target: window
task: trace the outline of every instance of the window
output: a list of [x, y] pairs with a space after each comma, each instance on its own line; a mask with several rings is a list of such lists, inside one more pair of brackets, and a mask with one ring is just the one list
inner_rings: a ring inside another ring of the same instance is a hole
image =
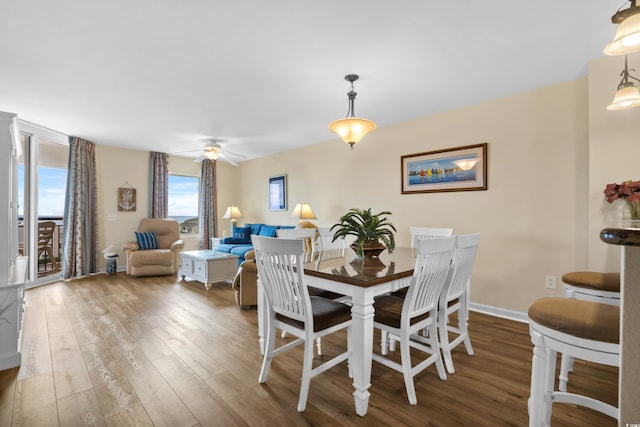
[[199, 209], [198, 205], [199, 197], [199, 178], [195, 177], [176, 175], [169, 174], [168, 183], [168, 218], [175, 219], [180, 223], [180, 234], [199, 234]]

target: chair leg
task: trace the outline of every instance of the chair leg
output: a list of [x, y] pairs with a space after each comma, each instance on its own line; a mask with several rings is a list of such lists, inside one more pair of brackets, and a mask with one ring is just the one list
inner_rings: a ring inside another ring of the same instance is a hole
[[405, 334], [401, 337], [400, 342], [401, 358], [403, 373], [408, 400], [411, 405], [417, 405], [417, 400], [413, 378], [410, 352], [409, 337]]
[[446, 365], [447, 370], [451, 375], [455, 372], [452, 359], [451, 352], [450, 344], [448, 336], [447, 326], [448, 322], [448, 316], [444, 313], [439, 316], [438, 322], [439, 340], [440, 347], [442, 351], [444, 361]]
[[259, 383], [263, 383], [266, 382], [271, 362], [273, 358], [274, 347], [275, 345], [276, 328], [272, 321], [270, 321], [268, 327], [264, 355], [261, 370], [259, 377]]
[[[437, 325], [434, 320], [429, 327], [430, 345], [432, 354], [436, 356], [435, 362], [439, 377], [442, 380], [446, 380], [446, 375], [445, 371], [438, 342]], [[453, 363], [452, 366], [453, 369]]]
[[545, 373], [545, 387], [544, 391], [545, 397], [543, 407], [543, 421], [545, 426], [549, 426], [551, 421], [552, 406], [552, 402], [551, 398], [546, 396], [551, 396], [554, 390], [557, 353], [553, 350], [547, 348], [547, 355]]
[[312, 373], [312, 367], [314, 351], [314, 345], [313, 341], [305, 339], [304, 348], [303, 366], [299, 400], [297, 408], [298, 412], [304, 412], [306, 408], [306, 404], [309, 390], [311, 377]]
[[385, 330], [381, 330], [381, 344], [380, 342], [381, 348], [381, 354], [383, 355], [387, 355], [388, 353], [389, 344], [388, 339], [388, 335], [386, 331]]
[[530, 397], [528, 403], [529, 423], [529, 427], [538, 427], [542, 426], [542, 419], [544, 401], [545, 385], [545, 373], [547, 353], [546, 348], [535, 341], [542, 341], [541, 336], [532, 334], [532, 341], [534, 341], [532, 364], [531, 382]]
[[567, 391], [568, 376], [569, 372], [573, 372], [573, 361], [574, 361], [573, 357], [563, 354], [561, 360], [561, 368], [559, 376], [559, 390], [563, 392]]

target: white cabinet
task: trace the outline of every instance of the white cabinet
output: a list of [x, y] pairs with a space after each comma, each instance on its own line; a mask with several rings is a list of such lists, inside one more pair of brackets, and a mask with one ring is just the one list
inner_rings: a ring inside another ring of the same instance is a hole
[[203, 283], [207, 289], [211, 288], [211, 283], [226, 281], [231, 280], [234, 278], [238, 268], [238, 256], [210, 250], [201, 250], [197, 251], [189, 251], [181, 252], [181, 266], [177, 274], [182, 278], [187, 277], [194, 279]]

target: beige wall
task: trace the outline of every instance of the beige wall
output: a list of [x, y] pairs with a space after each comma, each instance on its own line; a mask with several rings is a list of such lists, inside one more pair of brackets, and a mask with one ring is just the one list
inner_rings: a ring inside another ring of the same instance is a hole
[[[125, 265], [124, 254], [121, 247], [124, 242], [135, 240], [134, 234], [141, 219], [149, 216], [149, 152], [125, 149], [101, 145], [96, 145], [96, 154], [98, 189], [98, 218], [101, 225], [99, 233], [100, 249], [113, 245], [113, 251], [119, 255], [121, 266]], [[200, 164], [189, 159], [171, 156], [169, 160], [169, 173], [200, 177]], [[127, 184], [136, 189], [137, 204], [135, 212], [118, 212], [117, 197], [117, 189]], [[186, 250], [196, 250], [199, 246], [199, 240], [197, 236], [183, 236]], [[104, 259], [101, 258], [101, 265], [104, 269]]]
[[[263, 158], [241, 163], [236, 172], [236, 179], [242, 189], [241, 198], [234, 201], [245, 215], [244, 222], [261, 221], [271, 224], [296, 224], [289, 216], [295, 204], [301, 201], [309, 202], [318, 218], [315, 223], [321, 226], [331, 226], [348, 208], [355, 207], [392, 211], [391, 220], [398, 230], [397, 244], [409, 246], [409, 225], [454, 227], [456, 233], [481, 232], [480, 250], [473, 278], [472, 302], [510, 310], [525, 311], [532, 300], [538, 297], [561, 294], [544, 288], [545, 275], [561, 276], [563, 272], [587, 267], [587, 238], [582, 230], [587, 229], [587, 202], [583, 196], [587, 191], [588, 138], [587, 83], [585, 78], [379, 129], [350, 150], [342, 141], [333, 140]], [[401, 195], [400, 190], [400, 155], [479, 143], [488, 142], [488, 191]], [[288, 212], [271, 212], [267, 210], [267, 178], [279, 174], [288, 174]], [[226, 188], [220, 187], [220, 196], [226, 195]]]
[[[591, 218], [589, 232], [589, 264], [593, 269], [605, 271], [619, 271], [620, 259], [620, 248], [600, 242], [599, 233], [604, 227], [620, 227], [624, 202], [620, 201], [609, 204], [603, 199], [603, 191], [606, 185], [615, 182], [619, 183], [625, 180], [640, 180], [640, 168], [637, 163], [640, 156], [640, 108], [623, 111], [610, 111], [605, 108], [611, 103], [620, 79], [620, 73], [624, 66], [624, 57], [604, 57], [589, 64], [589, 126], [590, 146], [589, 213]], [[629, 67], [640, 71], [640, 54], [628, 55]], [[640, 73], [631, 71], [632, 76], [640, 77]]]

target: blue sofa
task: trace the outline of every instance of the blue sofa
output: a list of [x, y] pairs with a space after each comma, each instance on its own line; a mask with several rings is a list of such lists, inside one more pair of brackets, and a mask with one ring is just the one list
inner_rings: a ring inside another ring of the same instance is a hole
[[233, 236], [223, 238], [220, 243], [215, 245], [213, 249], [216, 251], [230, 253], [239, 257], [238, 264], [241, 264], [245, 259], [245, 255], [248, 251], [253, 250], [250, 238], [251, 235], [258, 235], [268, 237], [276, 237], [276, 229], [292, 229], [296, 226], [275, 226], [258, 223], [256, 224], [246, 224], [242, 227], [236, 226], [233, 230]]

